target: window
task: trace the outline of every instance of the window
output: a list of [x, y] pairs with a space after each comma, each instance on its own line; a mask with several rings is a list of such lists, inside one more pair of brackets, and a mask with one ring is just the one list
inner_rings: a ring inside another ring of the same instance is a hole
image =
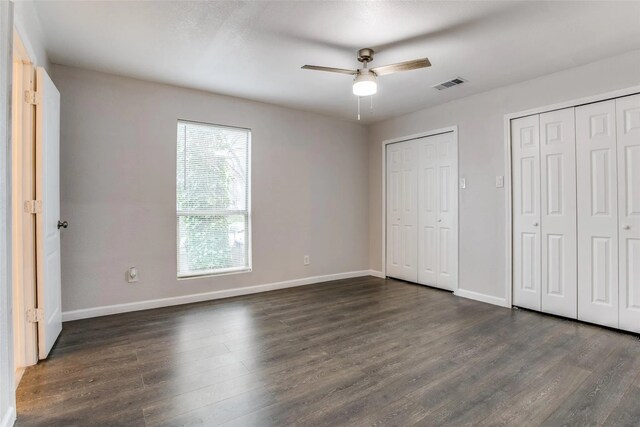
[[178, 278], [244, 271], [251, 271], [250, 208], [250, 130], [184, 121], [179, 121], [177, 128], [177, 235]]

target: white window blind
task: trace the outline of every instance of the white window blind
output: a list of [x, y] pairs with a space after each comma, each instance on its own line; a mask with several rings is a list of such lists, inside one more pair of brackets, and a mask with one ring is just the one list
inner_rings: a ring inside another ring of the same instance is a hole
[[251, 270], [250, 236], [250, 191], [249, 170], [250, 130], [183, 121], [179, 121], [177, 129], [177, 231], [178, 277], [185, 277]]

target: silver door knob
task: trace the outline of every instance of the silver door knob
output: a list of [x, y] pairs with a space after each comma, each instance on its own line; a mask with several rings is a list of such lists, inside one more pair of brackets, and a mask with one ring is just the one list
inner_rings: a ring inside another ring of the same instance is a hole
[[442, 222], [442, 219], [438, 219], [438, 222]]
[[538, 222], [534, 222], [533, 225], [535, 227], [539, 226], [539, 223]]
[[623, 229], [626, 230], [630, 230], [631, 228], [631, 226], [630, 225], [627, 225], [623, 226]]

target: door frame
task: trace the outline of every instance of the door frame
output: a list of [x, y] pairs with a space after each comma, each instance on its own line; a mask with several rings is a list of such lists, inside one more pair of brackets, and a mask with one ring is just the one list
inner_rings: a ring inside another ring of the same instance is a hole
[[[18, 33], [14, 30], [14, 47], [12, 64], [14, 72], [13, 79], [15, 85], [12, 120], [12, 204], [13, 220], [12, 224], [13, 246], [13, 263], [12, 276], [14, 327], [14, 335], [13, 340], [15, 360], [14, 359], [15, 386], [17, 387], [25, 368], [36, 364], [38, 360], [37, 324], [28, 322], [26, 316], [27, 309], [36, 307], [35, 218], [30, 214], [24, 214], [23, 201], [35, 199], [35, 107], [25, 102], [24, 90], [32, 90], [35, 79], [35, 68], [30, 55]], [[24, 157], [26, 143], [32, 146], [28, 152], [30, 160]], [[30, 262], [26, 262], [28, 254], [32, 254]]]
[[[383, 140], [381, 144], [382, 158], [382, 241], [382, 276], [387, 278], [386, 265], [386, 200], [386, 149], [387, 145], [447, 133], [453, 133], [454, 141], [457, 149], [456, 162], [457, 169], [456, 184], [459, 190], [459, 155], [458, 130], [458, 125], [454, 125], [445, 127], [391, 139]], [[459, 289], [460, 252], [459, 223], [459, 191], [458, 192], [458, 208], [456, 214], [456, 222], [457, 258], [458, 258], [456, 276], [456, 280], [454, 292]]]
[[512, 120], [532, 115], [540, 114], [567, 108], [578, 107], [584, 105], [632, 95], [640, 94], [640, 86], [633, 86], [628, 88], [612, 91], [539, 107], [534, 108], [518, 112], [510, 113], [504, 115], [504, 139], [505, 183], [505, 293], [506, 307], [512, 308], [513, 304], [513, 214], [512, 179], [512, 156], [511, 123]]

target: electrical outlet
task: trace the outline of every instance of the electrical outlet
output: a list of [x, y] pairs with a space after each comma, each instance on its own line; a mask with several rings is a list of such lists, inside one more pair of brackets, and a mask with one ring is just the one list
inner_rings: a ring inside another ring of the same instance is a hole
[[465, 189], [466, 187], [466, 180], [465, 178], [461, 178], [459, 183], [459, 187], [462, 189]]
[[304, 258], [304, 263], [305, 267], [306, 265], [310, 265], [310, 259], [309, 255], [305, 255]]
[[138, 270], [136, 267], [132, 267], [127, 270], [126, 277], [127, 282], [131, 283], [138, 282], [139, 278], [139, 275]]
[[496, 176], [496, 188], [500, 188], [504, 187], [504, 177], [502, 176]]

